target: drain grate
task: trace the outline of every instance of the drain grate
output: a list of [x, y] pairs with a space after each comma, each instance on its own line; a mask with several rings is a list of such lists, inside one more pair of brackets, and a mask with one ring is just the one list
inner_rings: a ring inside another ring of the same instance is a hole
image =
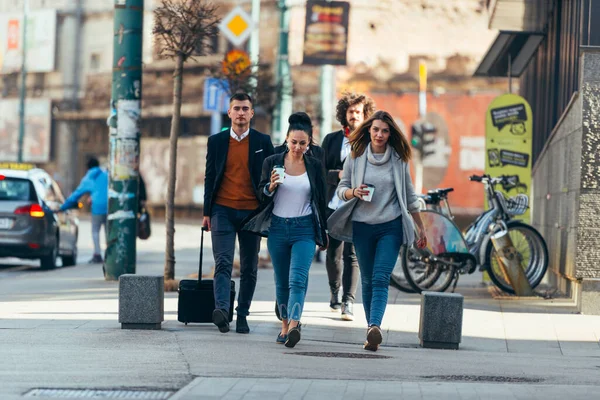
[[168, 399], [176, 392], [168, 390], [119, 390], [87, 389], [60, 389], [39, 388], [30, 390], [23, 397], [67, 398], [106, 399], [144, 399], [159, 400]]
[[357, 353], [335, 352], [290, 352], [286, 354], [317, 357], [332, 358], [342, 358], [365, 359], [387, 359], [393, 357], [374, 354], [364, 353]]
[[508, 383], [538, 383], [543, 382], [543, 379], [539, 378], [514, 377], [506, 376], [489, 376], [467, 375], [436, 375], [432, 376], [422, 376], [421, 378], [444, 381], [451, 381], [474, 382], [485, 382]]

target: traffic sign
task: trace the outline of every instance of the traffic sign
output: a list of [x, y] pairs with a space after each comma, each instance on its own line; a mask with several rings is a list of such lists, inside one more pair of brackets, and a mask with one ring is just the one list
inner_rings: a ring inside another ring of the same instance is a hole
[[219, 25], [219, 29], [230, 42], [235, 46], [241, 46], [249, 37], [254, 28], [254, 24], [250, 15], [239, 6], [231, 11], [222, 21]]
[[225, 80], [214, 78], [206, 78], [204, 84], [204, 88], [203, 107], [205, 111], [212, 112], [219, 112], [223, 113], [227, 112], [229, 104], [228, 103], [228, 91], [229, 86], [227, 81]]

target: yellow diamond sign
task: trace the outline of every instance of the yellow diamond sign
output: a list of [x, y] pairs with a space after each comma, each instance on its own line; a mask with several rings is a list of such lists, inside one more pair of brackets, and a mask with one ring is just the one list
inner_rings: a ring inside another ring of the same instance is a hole
[[229, 41], [235, 46], [241, 46], [249, 37], [254, 27], [253, 21], [248, 13], [238, 6], [231, 11], [222, 21], [219, 26], [220, 30]]

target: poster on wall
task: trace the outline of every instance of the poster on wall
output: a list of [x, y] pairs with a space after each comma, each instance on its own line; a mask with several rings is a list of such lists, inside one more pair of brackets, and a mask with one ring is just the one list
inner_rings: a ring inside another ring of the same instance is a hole
[[349, 12], [350, 6], [348, 2], [334, 1], [314, 1], [308, 0], [306, 7], [306, 18], [304, 40], [304, 49], [303, 64], [308, 65], [346, 65], [347, 61], [348, 27], [349, 25]]
[[[27, 42], [26, 67], [28, 72], [49, 72], [55, 69], [56, 40], [57, 24], [57, 13], [55, 9], [30, 10], [27, 20], [27, 29], [26, 38]], [[23, 41], [24, 33], [23, 14], [0, 13], [0, 72], [9, 73], [21, 70]]]
[[[506, 175], [514, 177], [505, 187], [499, 186], [495, 189], [501, 191], [508, 199], [522, 193], [531, 197], [532, 141], [532, 113], [530, 105], [523, 97], [513, 94], [505, 94], [495, 98], [489, 106], [486, 115], [486, 158], [485, 173], [495, 177]], [[530, 216], [529, 208], [524, 214], [516, 217], [529, 223]]]
[[[45, 163], [50, 161], [51, 117], [51, 101], [48, 99], [27, 99], [25, 103], [25, 127], [23, 143], [23, 162]], [[16, 99], [12, 100], [0, 100], [0, 161], [18, 161], [19, 119], [19, 101]]]

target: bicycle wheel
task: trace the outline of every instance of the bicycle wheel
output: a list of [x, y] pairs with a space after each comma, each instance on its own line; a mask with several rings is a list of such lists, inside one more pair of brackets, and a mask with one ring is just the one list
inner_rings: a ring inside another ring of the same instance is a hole
[[[532, 288], [537, 287], [543, 278], [547, 270], [549, 259], [546, 243], [540, 233], [534, 228], [528, 225], [518, 221], [508, 221], [507, 226], [510, 237], [520, 259], [520, 263]], [[515, 292], [500, 266], [496, 256], [496, 252], [492, 242], [490, 241], [487, 246], [484, 266], [488, 272], [493, 283], [506, 293], [514, 294]]]
[[396, 263], [396, 264], [390, 278], [390, 285], [396, 288], [401, 291], [408, 293], [415, 293], [415, 291], [408, 282], [405, 276], [402, 265], [404, 261], [403, 252], [402, 248], [406, 246], [404, 244], [400, 250]]
[[423, 291], [445, 292], [451, 284], [455, 273], [455, 267], [439, 263], [434, 263], [430, 261], [423, 261], [423, 258], [414, 246], [403, 246], [401, 249], [401, 255], [403, 259], [402, 266], [406, 280], [416, 293], [420, 293]]

